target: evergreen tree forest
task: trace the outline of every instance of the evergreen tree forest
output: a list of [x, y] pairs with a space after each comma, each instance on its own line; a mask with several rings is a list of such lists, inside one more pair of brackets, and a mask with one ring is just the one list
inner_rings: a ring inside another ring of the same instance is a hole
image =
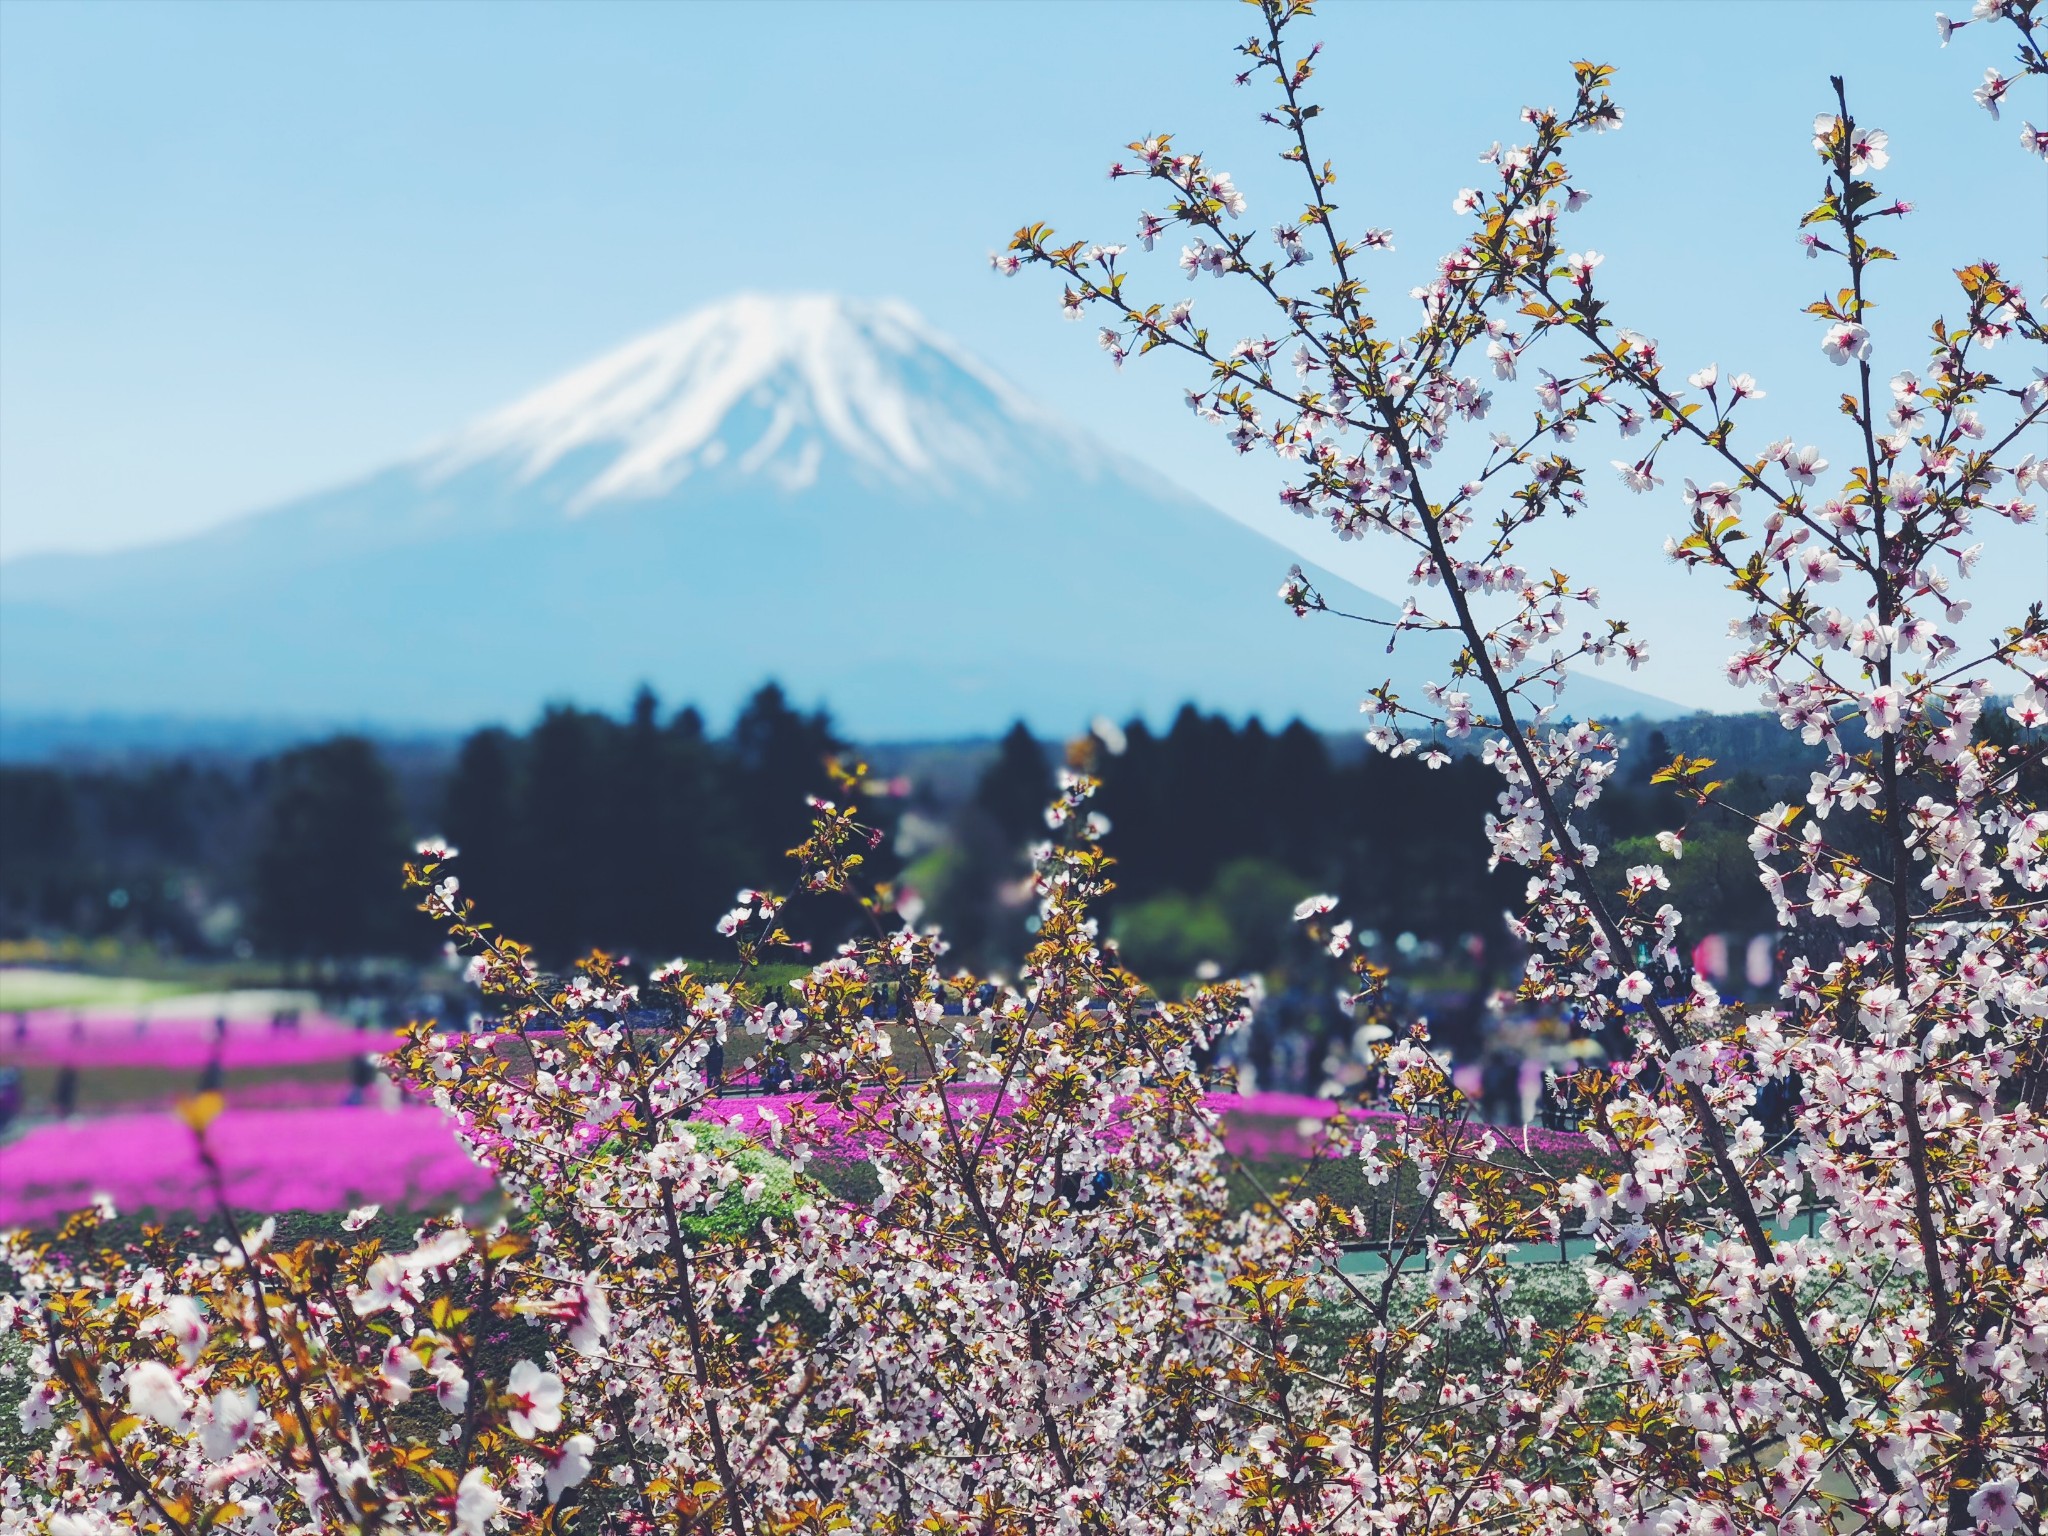
[[779, 886], [788, 866], [781, 855], [808, 836], [807, 796], [828, 791], [826, 760], [847, 750], [824, 713], [800, 713], [772, 683], [754, 696], [723, 740], [712, 739], [698, 710], [687, 706], [664, 720], [655, 696], [643, 690], [624, 720], [573, 708], [550, 709], [524, 737], [492, 728], [465, 740], [448, 778], [442, 830], [461, 853], [456, 865], [464, 890], [502, 931], [535, 945], [555, 961], [597, 947], [656, 963], [675, 955], [703, 955], [722, 948], [713, 928], [742, 886]]
[[[787, 885], [786, 852], [808, 834], [806, 795], [828, 793], [827, 758], [857, 758], [824, 711], [803, 711], [772, 683], [753, 695], [722, 736], [690, 705], [670, 710], [644, 689], [622, 716], [560, 705], [522, 732], [493, 726], [432, 749], [342, 735], [251, 762], [178, 760], [104, 766], [0, 766], [0, 937], [113, 935], [183, 954], [241, 953], [286, 961], [434, 954], [437, 936], [401, 893], [398, 866], [418, 838], [438, 833], [461, 850], [453, 869], [488, 919], [556, 966], [596, 946], [646, 963], [725, 954], [714, 925], [742, 887]], [[1360, 930], [1390, 945], [1404, 933], [1494, 980], [1504, 977], [1501, 915], [1519, 899], [1513, 876], [1486, 871], [1482, 818], [1495, 809], [1498, 778], [1469, 755], [1432, 770], [1417, 757], [1391, 759], [1300, 724], [1237, 723], [1187, 706], [1161, 731], [1137, 720], [1088, 740], [1117, 888], [1103, 906], [1107, 932], [1133, 970], [1170, 986], [1204, 969], [1284, 971], [1309, 961], [1291, 922], [1294, 905], [1311, 892], [1334, 892]], [[1020, 722], [996, 743], [874, 748], [862, 818], [883, 831], [869, 871], [897, 882], [907, 910], [945, 927], [959, 964], [997, 972], [1013, 966], [1030, 938], [1026, 848], [1048, 835], [1043, 813], [1068, 746], [1037, 738]], [[1602, 832], [1629, 863], [1657, 859], [1653, 833], [1682, 824], [1682, 810], [1647, 778], [1675, 750], [1723, 754], [1749, 790], [1797, 799], [1805, 779], [1801, 762], [1741, 761], [1751, 722], [1740, 718], [1640, 730], [1601, 809]], [[1767, 930], [1771, 917], [1735, 826], [1688, 824], [1685, 859], [1666, 862], [1698, 932]], [[845, 937], [796, 904], [792, 929], [818, 945]]]
[[524, 734], [493, 727], [472, 733], [451, 755], [401, 752], [346, 734], [252, 762], [183, 761], [104, 766], [0, 765], [0, 940], [39, 937], [115, 938], [178, 954], [249, 954], [286, 961], [384, 956], [423, 958], [439, 949], [438, 931], [403, 894], [400, 867], [418, 837], [441, 834], [462, 850], [458, 876], [492, 921], [557, 965], [595, 946], [647, 960], [723, 951], [713, 926], [743, 884], [773, 885], [786, 877], [784, 853], [808, 834], [806, 795], [827, 791], [826, 758], [845, 749], [825, 714], [798, 711], [772, 683], [747, 702], [726, 737], [714, 739], [693, 707], [669, 714], [644, 690], [623, 719], [573, 707], [551, 708]]

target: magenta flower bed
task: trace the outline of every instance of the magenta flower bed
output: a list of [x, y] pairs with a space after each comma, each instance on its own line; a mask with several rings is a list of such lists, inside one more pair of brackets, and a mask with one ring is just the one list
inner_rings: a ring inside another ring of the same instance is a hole
[[[227, 1176], [229, 1198], [244, 1215], [281, 1210], [340, 1210], [361, 1203], [419, 1206], [474, 1199], [493, 1188], [492, 1176], [467, 1158], [446, 1118], [433, 1107], [406, 1106], [393, 1110], [372, 1107], [309, 1109], [227, 1109], [214, 1121], [207, 1136]], [[161, 1213], [205, 1211], [210, 1205], [191, 1130], [174, 1114], [146, 1113], [44, 1126], [0, 1148], [0, 1227], [47, 1221], [90, 1204], [96, 1194], [107, 1193], [122, 1211], [153, 1209]]]
[[294, 1029], [274, 1030], [267, 1019], [229, 1020], [224, 1037], [217, 1037], [213, 1020], [196, 1018], [79, 1017], [59, 1009], [26, 1014], [23, 1028], [11, 1017], [0, 1019], [0, 1062], [26, 1066], [151, 1067], [180, 1072], [197, 1071], [217, 1054], [226, 1070], [242, 1070], [298, 1066], [394, 1049], [400, 1037], [386, 1032], [363, 1032], [346, 1021], [323, 1015], [305, 1015]]
[[[1270, 1091], [1251, 1095], [1213, 1094], [1204, 1101], [1226, 1119], [1225, 1143], [1234, 1154], [1253, 1159], [1306, 1156], [1315, 1138], [1302, 1130], [1302, 1121], [1322, 1121], [1338, 1108], [1330, 1100]], [[1492, 1133], [1516, 1149], [1540, 1156], [1586, 1157], [1595, 1149], [1582, 1133], [1554, 1131], [1538, 1127], [1491, 1127], [1474, 1125], [1468, 1134], [1477, 1137]], [[1407, 1117], [1391, 1111], [1351, 1108], [1348, 1113], [1386, 1137]]]
[[[213, 1123], [208, 1136], [228, 1177], [230, 1199], [242, 1211], [335, 1210], [366, 1202], [413, 1206], [474, 1199], [492, 1188], [492, 1174], [468, 1158], [450, 1121], [431, 1106], [407, 1105], [394, 1109], [371, 1107], [272, 1108], [230, 1107]], [[0, 1149], [0, 1226], [49, 1220], [85, 1206], [103, 1191], [123, 1210], [194, 1211], [209, 1205], [189, 1128], [173, 1113], [128, 1113], [41, 1127]], [[1206, 1102], [1225, 1117], [1225, 1145], [1234, 1153], [1255, 1160], [1306, 1154], [1315, 1143], [1301, 1122], [1323, 1119], [1336, 1107], [1324, 1100], [1281, 1094], [1216, 1094]], [[804, 1094], [714, 1099], [699, 1114], [766, 1141], [765, 1111], [786, 1121], [796, 1105], [811, 1104], [837, 1155], [863, 1161], [873, 1150], [839, 1111]], [[1586, 1137], [1529, 1129], [1527, 1149], [1538, 1154], [1586, 1155], [1591, 1149]], [[969, 1086], [953, 1090], [965, 1119], [985, 1117], [995, 1089]], [[1397, 1125], [1400, 1117], [1384, 1111], [1351, 1111], [1370, 1121]], [[1503, 1130], [1500, 1135], [1521, 1147], [1525, 1133]]]
[[[308, 1080], [285, 1078], [246, 1083], [229, 1082], [220, 1090], [227, 1106], [234, 1109], [344, 1108], [352, 1086], [339, 1078]], [[90, 1117], [168, 1112], [193, 1096], [193, 1084], [184, 1080], [164, 1091], [95, 1106], [87, 1112]], [[386, 1102], [376, 1097], [380, 1090], [374, 1086], [362, 1095], [371, 1104]]]

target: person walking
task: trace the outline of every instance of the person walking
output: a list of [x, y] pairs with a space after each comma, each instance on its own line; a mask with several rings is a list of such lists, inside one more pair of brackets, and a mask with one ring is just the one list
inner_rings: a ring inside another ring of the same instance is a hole
[[17, 1067], [0, 1067], [0, 1137], [4, 1137], [8, 1128], [20, 1112], [22, 1104], [22, 1092], [21, 1075]]
[[1482, 1059], [1480, 1077], [1482, 1115], [1488, 1122], [1498, 1125], [1518, 1125], [1522, 1123], [1521, 1100], [1521, 1056], [1504, 1045], [1495, 1043]]

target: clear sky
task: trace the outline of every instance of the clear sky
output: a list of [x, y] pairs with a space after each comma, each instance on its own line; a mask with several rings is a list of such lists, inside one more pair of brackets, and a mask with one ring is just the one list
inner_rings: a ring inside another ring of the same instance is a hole
[[[736, 289], [823, 289], [902, 298], [1017, 380], [1176, 480], [1398, 599], [1400, 575], [1274, 511], [1272, 461], [1239, 463], [1180, 407], [1180, 376], [1157, 358], [1113, 375], [1085, 329], [1062, 324], [1042, 282], [992, 278], [985, 255], [1027, 218], [1100, 239], [1128, 240], [1139, 193], [1102, 175], [1128, 138], [1166, 128], [1234, 173], [1262, 227], [1294, 212], [1295, 186], [1254, 117], [1263, 100], [1229, 82], [1251, 14], [1229, 3], [909, 4], [69, 4], [0, 0], [0, 554], [115, 547], [170, 537], [367, 471], [639, 331]], [[1478, 180], [1477, 151], [1517, 136], [1519, 106], [1566, 100], [1573, 57], [1615, 63], [1627, 129], [1579, 147], [1580, 182], [1596, 191], [1571, 240], [1601, 249], [1616, 316], [1661, 338], [1672, 361], [1752, 371], [1768, 390], [1752, 430], [1828, 443], [1834, 373], [1800, 310], [1828, 276], [1798, 256], [1793, 227], [1820, 184], [1807, 141], [1831, 71], [1846, 74], [1859, 118], [1892, 134], [1885, 190], [1917, 202], [1879, 287], [1886, 369], [1914, 364], [1926, 320], [1949, 303], [1949, 268], [1989, 254], [2038, 291], [2048, 214], [2041, 169], [2016, 144], [2020, 118], [2048, 123], [2040, 89], [1993, 122], [1968, 99], [1985, 66], [2010, 52], [1985, 26], [1938, 47], [1929, 3], [1661, 4], [1335, 4], [1301, 33], [1326, 39], [1321, 126], [1346, 216], [1395, 231], [1379, 296], [1404, 324], [1407, 290], [1459, 233], [1451, 195]], [[1602, 473], [1599, 513], [1570, 529], [1554, 562], [1600, 582], [1651, 634], [1657, 660], [1635, 681], [1688, 703], [1733, 704], [1716, 682], [1725, 594], [1666, 569], [1655, 553], [1679, 517], [1676, 496], [1632, 500]], [[2048, 541], [2040, 525], [1993, 548], [1986, 609], [2048, 592]], [[1169, 297], [1182, 290], [1169, 256], [1145, 280]]]

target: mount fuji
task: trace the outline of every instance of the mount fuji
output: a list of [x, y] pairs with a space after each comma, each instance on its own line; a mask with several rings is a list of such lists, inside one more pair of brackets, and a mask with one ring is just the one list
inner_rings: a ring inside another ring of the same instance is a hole
[[[1020, 716], [1054, 734], [1101, 713], [1162, 718], [1181, 703], [1339, 728], [1389, 669], [1404, 689], [1443, 673], [1445, 656], [1407, 643], [1393, 657], [1344, 624], [1294, 619], [1273, 595], [1292, 556], [1281, 545], [1138, 466], [1031, 401], [904, 306], [821, 296], [743, 296], [706, 308], [605, 355], [402, 461], [351, 483], [168, 544], [108, 554], [29, 556], [0, 567], [0, 706], [13, 713], [311, 717], [444, 727], [526, 716], [546, 700], [613, 703], [641, 682], [719, 712], [771, 676], [869, 741], [988, 734]], [[1674, 715], [1674, 705], [1586, 676], [1565, 701], [1578, 713]], [[1389, 618], [1395, 609], [1324, 571], [1309, 571], [1336, 606]]]

